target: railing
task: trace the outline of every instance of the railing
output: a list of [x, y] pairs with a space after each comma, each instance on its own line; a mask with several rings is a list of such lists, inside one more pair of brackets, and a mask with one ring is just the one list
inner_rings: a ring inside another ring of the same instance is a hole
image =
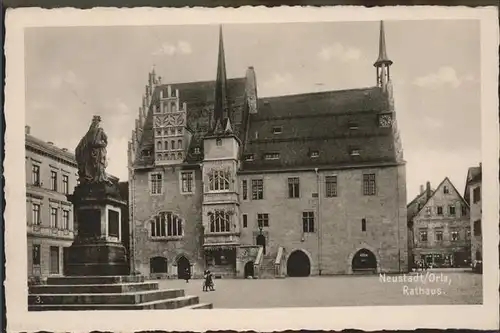
[[260, 267], [262, 263], [263, 257], [263, 250], [264, 250], [262, 246], [259, 246], [259, 249], [256, 258], [254, 262], [254, 276], [256, 277], [260, 277]]
[[275, 269], [275, 277], [284, 277], [283, 270], [283, 265], [284, 261], [282, 260], [284, 255], [284, 249], [283, 247], [279, 247], [274, 265]]

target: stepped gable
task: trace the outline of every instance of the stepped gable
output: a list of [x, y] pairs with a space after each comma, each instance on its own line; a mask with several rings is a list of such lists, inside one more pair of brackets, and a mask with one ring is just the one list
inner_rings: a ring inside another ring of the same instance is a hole
[[[389, 96], [378, 87], [333, 91], [265, 98], [258, 99], [258, 114], [250, 114], [250, 126], [248, 132], [248, 139], [243, 160], [243, 170], [268, 170], [297, 167], [348, 166], [389, 163], [397, 163], [395, 132], [393, 128], [383, 128], [378, 126], [378, 114], [392, 111]], [[280, 159], [264, 160], [265, 153], [280, 153]], [[353, 149], [359, 149], [359, 156], [350, 156]], [[281, 134], [275, 134], [273, 128], [281, 127]], [[245, 156], [253, 154], [253, 161], [247, 161]], [[315, 152], [320, 154], [316, 157], [310, 157]]]
[[[202, 148], [201, 139], [209, 130], [210, 117], [213, 112], [215, 100], [215, 85], [216, 81], [205, 81], [201, 82], [196, 82], [165, 84], [157, 86], [154, 91], [151, 104], [158, 103], [161, 89], [165, 89], [170, 85], [173, 91], [179, 89], [180, 103], [187, 103], [187, 126], [189, 130], [193, 135], [190, 145], [188, 155], [187, 162], [194, 162], [202, 160], [202, 154], [195, 155], [191, 152], [196, 145]], [[149, 107], [145, 122], [143, 129], [143, 133], [135, 163], [136, 167], [147, 167], [152, 166], [154, 162], [153, 125], [153, 119], [152, 108]], [[233, 78], [227, 80], [228, 102], [233, 113], [233, 118], [236, 124], [235, 128], [239, 129], [241, 123], [245, 94], [246, 78]], [[145, 149], [150, 150], [150, 157], [145, 157], [140, 153]]]

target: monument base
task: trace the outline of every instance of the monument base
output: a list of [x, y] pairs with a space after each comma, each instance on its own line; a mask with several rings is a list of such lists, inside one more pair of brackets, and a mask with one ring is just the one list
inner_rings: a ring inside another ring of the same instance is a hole
[[186, 296], [184, 289], [159, 289], [159, 283], [155, 281], [145, 281], [144, 276], [73, 276], [71, 277], [49, 277], [46, 285], [35, 285], [29, 287], [28, 306], [28, 311], [49, 311], [66, 310], [70, 311], [85, 310], [131, 310], [154, 309], [210, 309], [214, 306], [210, 303], [200, 303], [198, 296]]
[[65, 274], [68, 276], [119, 276], [129, 274], [129, 269], [127, 261], [127, 257], [125, 247], [120, 243], [116, 243], [104, 241], [97, 241], [93, 242], [89, 241], [84, 243], [75, 243], [67, 249], [67, 261], [65, 265]]

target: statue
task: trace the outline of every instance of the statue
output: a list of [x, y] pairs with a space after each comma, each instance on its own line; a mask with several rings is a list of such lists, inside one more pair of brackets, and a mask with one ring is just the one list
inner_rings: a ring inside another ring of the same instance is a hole
[[107, 136], [104, 131], [100, 126], [101, 119], [100, 116], [94, 116], [89, 129], [76, 148], [75, 153], [76, 160], [78, 167], [78, 173], [80, 184], [91, 183], [110, 183], [106, 174], [105, 170], [107, 166], [106, 154], [107, 140]]

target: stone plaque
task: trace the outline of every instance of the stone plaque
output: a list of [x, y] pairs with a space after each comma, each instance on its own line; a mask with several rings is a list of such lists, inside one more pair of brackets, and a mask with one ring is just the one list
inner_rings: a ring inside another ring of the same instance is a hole
[[112, 210], [108, 210], [108, 236], [115, 237], [119, 238], [119, 227], [120, 229], [119, 213], [116, 211]]
[[80, 236], [85, 237], [101, 237], [101, 214], [99, 209], [83, 209], [78, 212], [78, 224], [79, 228], [78, 232]]

